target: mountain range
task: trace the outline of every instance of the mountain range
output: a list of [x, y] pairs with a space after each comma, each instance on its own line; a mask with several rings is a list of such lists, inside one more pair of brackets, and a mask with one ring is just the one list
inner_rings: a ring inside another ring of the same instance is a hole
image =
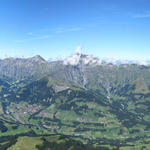
[[[0, 144], [5, 145], [4, 137], [18, 135], [16, 136], [27, 135], [38, 136], [51, 135], [53, 134], [66, 136], [74, 140], [78, 140], [88, 144], [96, 145], [100, 148], [101, 145], [105, 149], [124, 149], [133, 147], [139, 149], [149, 148], [150, 134], [150, 65], [149, 61], [139, 62], [141, 61], [121, 61], [101, 60], [95, 57], [78, 53], [63, 60], [51, 61], [50, 62], [45, 60], [39, 55], [31, 58], [6, 58], [0, 61]], [[12, 145], [10, 144], [10, 150]]]

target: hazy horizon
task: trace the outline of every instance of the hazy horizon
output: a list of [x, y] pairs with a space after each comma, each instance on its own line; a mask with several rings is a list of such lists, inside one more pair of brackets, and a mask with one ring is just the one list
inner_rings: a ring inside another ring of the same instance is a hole
[[[24, 55], [20, 56], [22, 55], [18, 56], [20, 55], [16, 56], [18, 55], [15, 56], [11, 55], [13, 56], [5, 55], [4, 57], [0, 57], [1, 60], [8, 58], [17, 58], [26, 59], [34, 57], [39, 56], [45, 60], [48, 61], [55, 61], [64, 60], [68, 58], [68, 57], [72, 57], [74, 55], [79, 55], [77, 54], [83, 55], [87, 55], [92, 57], [97, 58], [104, 61], [111, 62], [122, 61], [126, 61], [126, 63], [132, 61], [132, 63], [136, 63], [142, 61], [148, 61], [149, 63], [150, 59], [150, 58], [148, 59], [137, 59], [133, 58], [135, 59], [122, 58], [112, 57], [110, 56], [104, 57], [92, 54], [85, 53], [85, 50], [83, 54], [83, 50], [81, 46], [80, 46], [78, 46], [78, 47], [67, 56], [63, 56], [63, 55], [61, 56], [59, 55], [55, 57], [48, 56], [46, 57], [41, 56], [43, 55], [37, 54], [36, 54], [28, 56], [22, 56]], [[79, 47], [80, 47], [80, 51], [79, 48]]]

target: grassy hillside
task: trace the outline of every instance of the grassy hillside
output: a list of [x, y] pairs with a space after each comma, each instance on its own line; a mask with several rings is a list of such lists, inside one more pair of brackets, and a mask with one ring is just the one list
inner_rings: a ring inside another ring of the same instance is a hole
[[[73, 66], [69, 65], [67, 66], [58, 63], [55, 65], [55, 63], [50, 65], [52, 68], [43, 76], [34, 77], [34, 79], [29, 78], [17, 80], [0, 79], [0, 139], [2, 140], [1, 145], [9, 144], [2, 139], [8, 136], [17, 135], [15, 143], [16, 144], [8, 148], [12, 149], [16, 149], [16, 146], [23, 150], [21, 146], [26, 147], [22, 143], [31, 142], [32, 149], [43, 149], [41, 148], [49, 149], [44, 145], [54, 146], [58, 150], [57, 146], [66, 148], [65, 144], [57, 143], [59, 139], [58, 137], [54, 144], [41, 137], [46, 134], [50, 135], [54, 134], [59, 135], [63, 135], [73, 139], [74, 141], [66, 141], [64, 142], [75, 144], [75, 147], [67, 147], [68, 150], [76, 148], [76, 141], [88, 144], [93, 144], [91, 150], [95, 146], [104, 146], [105, 148], [128, 149], [132, 147], [136, 149], [148, 149], [150, 140], [150, 72], [150, 68], [136, 65], [124, 65], [116, 66], [112, 65], [92, 66]], [[38, 137], [28, 137], [33, 135]]]

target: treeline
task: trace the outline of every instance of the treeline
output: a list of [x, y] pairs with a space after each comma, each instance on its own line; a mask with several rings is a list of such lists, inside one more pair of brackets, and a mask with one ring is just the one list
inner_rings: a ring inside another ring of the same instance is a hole
[[10, 137], [8, 141], [4, 144], [0, 144], [0, 150], [6, 150], [17, 142], [17, 137], [13, 136], [11, 137]]
[[49, 148], [53, 150], [109, 150], [109, 148], [103, 147], [93, 147], [92, 145], [88, 145], [81, 143], [83, 142], [73, 140], [71, 139], [60, 139], [61, 141], [60, 143], [59, 140], [55, 142], [52, 142], [48, 141], [44, 138], [42, 138], [43, 142], [43, 144], [41, 145], [36, 145], [36, 148], [39, 150], [48, 150]]

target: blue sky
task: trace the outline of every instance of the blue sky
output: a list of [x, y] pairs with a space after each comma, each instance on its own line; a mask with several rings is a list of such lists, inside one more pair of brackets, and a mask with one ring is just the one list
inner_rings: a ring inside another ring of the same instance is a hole
[[13, 56], [18, 57], [30, 57], [38, 54], [45, 58], [44, 59], [66, 57], [73, 53], [77, 46], [82, 45], [82, 53], [90, 54], [104, 58], [129, 59], [150, 59], [150, 0], [76, 0], [0, 0], [0, 56], [1, 58]]

